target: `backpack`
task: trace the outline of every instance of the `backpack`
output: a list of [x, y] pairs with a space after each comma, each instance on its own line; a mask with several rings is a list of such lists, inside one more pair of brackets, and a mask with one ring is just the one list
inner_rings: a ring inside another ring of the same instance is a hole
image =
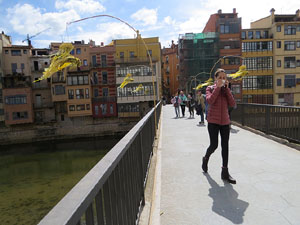
[[175, 100], [174, 107], [178, 107], [179, 106], [178, 102], [178, 98], [180, 97], [176, 96], [175, 95]]

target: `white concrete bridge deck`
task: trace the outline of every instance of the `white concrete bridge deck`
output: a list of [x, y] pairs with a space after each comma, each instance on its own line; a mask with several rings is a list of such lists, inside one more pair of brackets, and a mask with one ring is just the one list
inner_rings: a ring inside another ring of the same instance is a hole
[[231, 174], [237, 181], [236, 185], [225, 183], [221, 180], [221, 151], [220, 146], [211, 157], [207, 176], [203, 173], [201, 168], [202, 158], [209, 144], [207, 126], [198, 126], [199, 116], [190, 120], [188, 111], [185, 118], [175, 119], [174, 109], [171, 105], [163, 106], [161, 127], [157, 155], [157, 168], [155, 178], [155, 198], [152, 209], [152, 224], [173, 225], [210, 225], [233, 224], [266, 225], [292, 225], [300, 224], [300, 155], [299, 151], [235, 126], [231, 132], [230, 137], [229, 170]]

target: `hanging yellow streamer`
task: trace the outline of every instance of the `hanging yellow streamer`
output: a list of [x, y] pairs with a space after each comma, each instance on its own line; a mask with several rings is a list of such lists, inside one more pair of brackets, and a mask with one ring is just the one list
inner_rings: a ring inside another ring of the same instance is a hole
[[214, 79], [210, 78], [208, 80], [203, 83], [200, 84], [195, 88], [194, 89], [198, 90], [202, 88], [203, 87], [208, 86], [213, 84], [213, 80]]
[[129, 82], [133, 82], [135, 80], [132, 78], [132, 74], [128, 73], [124, 79], [120, 86], [120, 88], [124, 88]]
[[74, 48], [72, 44], [70, 43], [64, 43], [60, 45], [59, 50], [56, 54], [52, 55], [51, 56], [51, 63], [49, 67], [44, 70], [42, 77], [35, 81], [34, 82], [40, 81], [46, 79], [50, 77], [56, 72], [63, 70], [64, 68], [72, 66], [73, 67], [79, 67], [81, 64], [80, 59], [77, 58], [71, 55], [70, 53], [73, 49]]
[[137, 88], [133, 91], [131, 91], [135, 93], [143, 89], [143, 85], [141, 84], [139, 84]]
[[241, 80], [244, 76], [248, 75], [248, 70], [247, 72], [246, 67], [245, 65], [241, 65], [239, 68], [239, 70], [235, 73], [233, 74], [229, 74], [228, 77], [230, 77], [235, 80]]

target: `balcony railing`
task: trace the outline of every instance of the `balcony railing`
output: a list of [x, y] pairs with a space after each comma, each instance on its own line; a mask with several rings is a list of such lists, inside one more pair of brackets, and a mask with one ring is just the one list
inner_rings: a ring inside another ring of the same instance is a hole
[[55, 107], [54, 106], [53, 102], [45, 102], [47, 103], [43, 103], [33, 104], [34, 109], [50, 108], [51, 108]]
[[65, 77], [58, 77], [60, 78], [56, 77], [52, 77], [52, 83], [66, 83], [66, 79], [63, 78]]
[[109, 63], [111, 64], [106, 63], [102, 63], [98, 64], [100, 63], [93, 64], [95, 63], [90, 63], [90, 67], [93, 68], [104, 68], [115, 67], [115, 63]]
[[117, 97], [109, 96], [107, 97], [102, 97], [92, 98], [92, 102], [95, 103], [100, 102], [98, 103], [102, 102], [100, 103], [111, 102], [117, 102]]
[[300, 107], [284, 106], [273, 105], [257, 104], [238, 104], [237, 109], [232, 110], [232, 120], [237, 122], [241, 124], [269, 134], [283, 138], [293, 142], [300, 143]]
[[[157, 103], [156, 110], [153, 109], [142, 119], [95, 165], [65, 197], [40, 221], [39, 225], [76, 225], [85, 224], [89, 225], [94, 224], [136, 224], [139, 218], [140, 212], [142, 207], [145, 203], [144, 192], [150, 160], [152, 155], [153, 145], [155, 135], [160, 115], [161, 107], [161, 103]], [[154, 116], [156, 112], [157, 121]]]
[[41, 81], [42, 82], [37, 82], [32, 84], [32, 88], [35, 89], [50, 89], [51, 85], [50, 83]]
[[[130, 58], [131, 57], [127, 58], [115, 58], [115, 63], [137, 63], [150, 62], [149, 57], [136, 57]], [[158, 60], [158, 58], [157, 57], [153, 57], [152, 55], [152, 61], [154, 62]]]

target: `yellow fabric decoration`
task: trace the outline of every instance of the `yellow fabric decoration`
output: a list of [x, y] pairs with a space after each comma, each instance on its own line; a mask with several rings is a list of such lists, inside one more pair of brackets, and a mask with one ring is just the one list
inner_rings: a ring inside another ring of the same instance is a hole
[[236, 73], [228, 75], [230, 77], [235, 80], [239, 80], [243, 78], [244, 76], [248, 75], [248, 70], [247, 72], [246, 67], [245, 65], [241, 65], [239, 68], [239, 69]]
[[119, 87], [122, 88], [124, 88], [129, 82], [133, 82], [135, 80], [132, 78], [132, 74], [128, 73]]
[[133, 91], [131, 91], [135, 93], [143, 89], [143, 85], [141, 84], [139, 84], [137, 88]]
[[203, 87], [208, 86], [213, 84], [213, 80], [214, 79], [210, 78], [208, 80], [203, 83], [200, 84], [195, 88], [194, 89], [198, 90], [202, 88]]
[[42, 77], [35, 81], [34, 82], [40, 81], [48, 78], [52, 76], [54, 73], [64, 69], [65, 68], [70, 66], [75, 67], [79, 67], [81, 64], [81, 60], [71, 55], [70, 53], [73, 49], [74, 48], [72, 44], [70, 43], [64, 43], [60, 45], [59, 50], [56, 54], [50, 56], [51, 58], [51, 62], [49, 67], [44, 70]]

